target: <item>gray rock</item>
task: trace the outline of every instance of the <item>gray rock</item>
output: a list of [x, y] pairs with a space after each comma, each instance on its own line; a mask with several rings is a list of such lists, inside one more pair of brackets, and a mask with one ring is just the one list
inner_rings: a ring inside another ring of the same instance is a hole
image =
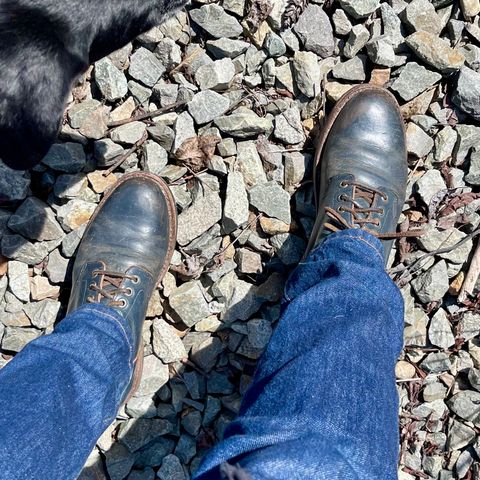
[[401, 21], [394, 10], [389, 4], [384, 2], [380, 5], [381, 11], [382, 22], [383, 24], [384, 36], [391, 44], [395, 48], [396, 48], [405, 41], [402, 32], [402, 26]]
[[182, 360], [182, 359], [187, 357], [187, 353], [183, 344], [179, 336], [177, 335], [172, 327], [162, 319], [156, 318], [153, 322], [152, 332], [153, 332], [152, 338], [153, 352], [165, 363], [171, 363]]
[[318, 5], [310, 4], [304, 11], [299, 18], [293, 29], [299, 37], [307, 51], [312, 51], [323, 58], [329, 57], [333, 54], [334, 48], [334, 40], [332, 27], [329, 18], [322, 8]]
[[207, 49], [218, 59], [227, 57], [232, 59], [237, 57], [246, 51], [251, 45], [250, 43], [243, 41], [239, 40], [235, 40], [227, 38], [220, 38], [217, 40], [209, 40], [206, 45]]
[[337, 63], [332, 70], [333, 76], [338, 79], [342, 79], [352, 81], [364, 81], [366, 78], [366, 74], [365, 70], [366, 66], [366, 57], [362, 55], [359, 55], [345, 62]]
[[441, 300], [449, 288], [448, 276], [446, 262], [441, 260], [428, 270], [420, 275], [412, 281], [412, 286], [421, 302], [426, 304], [433, 301]]
[[370, 33], [362, 24], [358, 24], [353, 27], [347, 40], [344, 47], [343, 53], [345, 57], [350, 58], [354, 58], [361, 49], [366, 45], [370, 38]]
[[397, 92], [404, 100], [408, 101], [416, 97], [430, 87], [441, 80], [442, 76], [438, 73], [431, 71], [420, 65], [414, 62], [409, 62], [406, 66], [402, 68], [401, 73], [393, 83], [391, 89]]
[[88, 184], [87, 175], [83, 173], [79, 173], [75, 174], [66, 174], [58, 176], [54, 186], [54, 193], [56, 197], [63, 199], [71, 199], [75, 198], [80, 195], [88, 188]]
[[455, 146], [457, 142], [457, 133], [451, 126], [447, 125], [437, 134], [435, 138], [434, 153], [434, 158], [436, 162], [441, 163], [451, 159]]
[[28, 269], [28, 265], [24, 263], [17, 261], [8, 261], [8, 277], [9, 283], [8, 283], [10, 291], [20, 300], [27, 303], [30, 299], [30, 281]]
[[303, 126], [301, 122], [300, 110], [296, 106], [288, 109], [279, 115], [275, 117], [275, 127], [274, 134], [277, 139], [288, 145], [300, 143], [305, 141], [305, 135], [303, 131]]
[[391, 43], [385, 38], [378, 37], [367, 43], [367, 52], [372, 62], [378, 65], [389, 67], [392, 67], [396, 65], [397, 60], [394, 49]]
[[195, 410], [188, 413], [182, 418], [181, 423], [184, 429], [191, 435], [196, 436], [200, 429], [202, 422], [202, 414], [198, 411]]
[[266, 36], [263, 46], [267, 51], [270, 57], [280, 57], [286, 53], [286, 46], [284, 42], [280, 36], [271, 30]]
[[32, 328], [6, 327], [4, 333], [2, 341], [2, 349], [7, 351], [14, 352], [20, 352], [28, 343], [42, 335], [42, 331]]
[[5, 165], [0, 158], [0, 201], [12, 202], [17, 201], [24, 200], [27, 196], [29, 192], [30, 182], [30, 172], [14, 170]]
[[464, 450], [459, 456], [455, 465], [455, 468], [458, 478], [465, 478], [465, 476], [469, 471], [474, 461], [472, 454], [469, 450]]
[[241, 273], [250, 274], [256, 274], [262, 272], [262, 264], [261, 255], [257, 253], [250, 250], [243, 248], [239, 248], [236, 253], [235, 259], [238, 265], [238, 269]]
[[168, 71], [177, 66], [181, 63], [182, 59], [182, 52], [180, 47], [175, 41], [170, 38], [164, 38], [157, 44], [157, 48], [155, 50], [155, 54], [166, 69]]
[[219, 356], [223, 350], [223, 345], [220, 339], [216, 337], [210, 337], [205, 340], [197, 345], [194, 345], [192, 349], [191, 359], [203, 370], [208, 373], [215, 365]]
[[134, 456], [126, 447], [119, 443], [114, 443], [105, 453], [105, 462], [108, 473], [111, 480], [122, 480], [129, 474], [134, 462]]
[[366, 18], [367, 17], [374, 12], [375, 12], [380, 5], [380, 0], [339, 0], [341, 7], [356, 19]]
[[424, 401], [428, 402], [432, 402], [436, 400], [442, 400], [446, 397], [447, 389], [443, 384], [437, 381], [432, 381], [428, 380], [426, 386], [423, 391], [423, 397]]
[[288, 224], [291, 222], [290, 201], [290, 195], [277, 184], [274, 181], [262, 184], [252, 187], [249, 191], [249, 196], [250, 204], [259, 211], [271, 217], [277, 218]]
[[82, 238], [87, 225], [88, 224], [84, 224], [66, 235], [62, 241], [62, 252], [65, 257], [69, 258], [73, 256]]
[[191, 327], [204, 318], [208, 317], [210, 314], [209, 306], [204, 296], [201, 285], [198, 281], [190, 281], [177, 288], [169, 297], [169, 302], [171, 307], [186, 326]]
[[178, 218], [178, 229], [177, 240], [180, 245], [184, 246], [204, 233], [222, 219], [222, 200], [217, 192], [218, 188], [218, 181], [215, 179], [214, 188], [207, 186], [203, 188], [203, 194], [199, 194], [194, 199], [193, 204], [181, 213]]
[[[461, 241], [467, 235], [453, 227], [446, 230], [438, 230], [435, 228], [427, 228], [424, 235], [420, 238], [418, 238], [418, 242], [427, 252], [432, 252], [438, 249], [452, 247]], [[472, 241], [467, 241], [466, 243], [457, 248], [445, 253], [439, 254], [440, 257], [457, 264], [462, 264], [467, 260], [472, 248]]]
[[419, 127], [414, 123], [410, 122], [407, 126], [407, 147], [408, 153], [417, 157], [422, 158], [426, 156], [433, 149], [434, 143], [432, 139], [423, 129]]
[[[162, 437], [158, 437], [148, 445], [135, 453], [135, 461], [134, 468], [158, 467], [165, 456], [173, 452], [176, 443], [170, 439]], [[175, 417], [171, 420], [174, 421]]]
[[147, 445], [158, 437], [170, 433], [173, 427], [171, 423], [163, 419], [130, 419], [121, 424], [118, 434], [119, 441], [127, 447], [130, 452], [134, 452]]
[[458, 335], [466, 341], [470, 340], [479, 335], [480, 333], [480, 315], [476, 313], [470, 312], [464, 312], [459, 322], [459, 328]]
[[271, 242], [277, 254], [282, 262], [287, 265], [294, 265], [298, 263], [304, 255], [306, 248], [306, 244], [303, 239], [295, 235], [288, 233], [279, 234], [272, 237]]
[[454, 162], [455, 166], [461, 165], [464, 161], [472, 148], [473, 147], [476, 151], [476, 147], [480, 144], [480, 128], [473, 125], [463, 125], [459, 124], [456, 127], [458, 138], [457, 144], [454, 150]]
[[166, 365], [154, 355], [149, 355], [143, 358], [143, 370], [140, 384], [135, 394], [137, 397], [151, 396], [157, 392], [160, 388], [168, 382], [169, 378], [169, 370], [167, 365]]
[[229, 86], [235, 74], [235, 66], [233, 62], [230, 58], [223, 58], [223, 59], [215, 61], [211, 63], [203, 65], [196, 70], [195, 79], [201, 90], [205, 90], [209, 89], [216, 90], [226, 90]]
[[88, 222], [88, 221], [93, 214], [97, 206], [95, 203], [77, 199], [73, 199], [68, 202], [57, 209], [57, 219], [65, 231], [69, 232]]
[[265, 133], [269, 134], [273, 128], [273, 123], [271, 118], [267, 117], [260, 117], [251, 110], [245, 107], [241, 107], [228, 115], [222, 116], [214, 120], [215, 125], [223, 132], [231, 135], [235, 137], [248, 138], [260, 134]]
[[8, 222], [8, 227], [15, 232], [20, 234], [30, 239], [41, 241], [48, 240], [56, 240], [64, 236], [64, 232], [56, 220], [52, 211], [48, 205], [34, 197], [28, 197], [10, 218]]
[[228, 176], [226, 194], [223, 215], [223, 226], [226, 233], [230, 233], [248, 222], [249, 214], [249, 203], [242, 172], [231, 172]]
[[197, 124], [201, 125], [209, 122], [222, 115], [229, 109], [230, 105], [229, 99], [211, 90], [203, 90], [195, 95], [188, 105], [189, 112], [192, 116]]
[[150, 396], [137, 397], [133, 396], [128, 402], [125, 409], [127, 414], [132, 418], [152, 418], [157, 416], [157, 410], [154, 401], [154, 399]]
[[237, 159], [237, 164], [244, 178], [245, 183], [247, 187], [259, 184], [267, 183], [267, 179], [262, 162], [258, 153], [256, 145], [254, 142], [249, 141], [247, 142], [238, 142], [237, 147], [238, 152]]
[[167, 164], [168, 162], [168, 154], [166, 150], [161, 146], [157, 143], [149, 140], [145, 143], [144, 148], [144, 162], [145, 170], [154, 174], [159, 175]]
[[109, 58], [104, 58], [95, 63], [95, 81], [103, 96], [110, 102], [123, 98], [128, 93], [127, 81], [125, 76], [112, 62]]
[[334, 26], [336, 34], [341, 36], [349, 34], [352, 28], [352, 24], [343, 10], [338, 9], [332, 14], [332, 19]]
[[182, 112], [177, 118], [175, 124], [175, 138], [173, 144], [173, 152], [176, 152], [178, 148], [182, 145], [185, 140], [192, 138], [197, 136], [195, 131], [193, 118], [191, 116], [188, 112]]
[[445, 311], [443, 309], [439, 309], [432, 318], [429, 327], [428, 333], [429, 339], [432, 344], [437, 346], [443, 349], [446, 349], [455, 344], [455, 338], [452, 333], [451, 325], [447, 318]]
[[130, 61], [129, 73], [131, 77], [141, 82], [148, 87], [153, 87], [167, 69], [165, 67], [156, 55], [149, 50], [143, 47], [141, 47], [131, 56]]
[[254, 348], [262, 349], [266, 347], [271, 337], [272, 333], [272, 328], [270, 323], [268, 320], [260, 319], [251, 319], [247, 324], [247, 332], [248, 338], [250, 345]]
[[79, 129], [93, 112], [101, 106], [101, 102], [95, 99], [87, 99], [79, 103], [77, 103], [70, 107], [67, 113], [69, 118], [70, 124], [73, 128]]
[[25, 312], [34, 326], [40, 329], [48, 329], [53, 327], [61, 307], [61, 302], [49, 299], [45, 299], [38, 302], [30, 303], [23, 308]]
[[480, 121], [480, 74], [467, 67], [463, 67], [460, 71], [456, 88], [453, 93], [452, 100], [459, 108], [468, 114], [473, 118]]
[[298, 89], [305, 95], [310, 98], [314, 98], [320, 91], [321, 75], [317, 55], [312, 52], [297, 51], [294, 55], [292, 66], [293, 75], [295, 79]]
[[139, 141], [143, 136], [146, 130], [146, 126], [143, 122], [136, 121], [115, 128], [110, 132], [110, 136], [113, 142], [117, 142], [122, 143], [128, 145], [132, 145]]
[[196, 439], [187, 434], [182, 434], [178, 442], [174, 452], [181, 462], [187, 465], [196, 454]]
[[465, 59], [463, 55], [457, 50], [451, 48], [449, 44], [434, 34], [424, 31], [418, 31], [406, 38], [406, 43], [410, 48], [420, 59], [443, 73], [449, 73], [459, 69], [463, 66]]
[[[161, 122], [157, 122], [154, 126], [148, 127], [147, 130], [150, 136], [161, 146], [167, 151], [171, 151], [175, 137], [175, 132], [169, 127]], [[193, 123], [190, 118], [189, 123], [189, 128], [193, 127]], [[189, 134], [193, 133], [190, 130]]]
[[128, 88], [134, 99], [139, 103], [143, 105], [149, 100], [152, 94], [152, 90], [149, 88], [131, 79], [128, 83]]
[[452, 420], [452, 423], [449, 429], [448, 434], [448, 448], [451, 450], [460, 450], [474, 441], [476, 437], [475, 431], [470, 427], [457, 420]]
[[428, 170], [416, 183], [416, 188], [419, 195], [424, 202], [428, 206], [435, 195], [439, 192], [447, 188], [445, 183], [441, 174], [438, 170]]
[[163, 459], [161, 467], [157, 473], [157, 478], [161, 480], [186, 480], [187, 478], [184, 471], [181, 463], [178, 457], [172, 454], [167, 456]]
[[114, 159], [123, 153], [124, 153], [124, 149], [119, 145], [114, 143], [111, 139], [107, 138], [94, 142], [94, 156], [97, 161], [99, 166], [108, 166], [114, 163]]
[[477, 152], [472, 152], [470, 159], [470, 165], [468, 173], [465, 177], [465, 181], [472, 185], [476, 186], [480, 185], [480, 150]]
[[427, 372], [433, 374], [437, 374], [448, 371], [451, 367], [451, 361], [448, 354], [443, 352], [429, 353], [426, 358], [421, 362], [421, 368]]
[[45, 270], [49, 278], [52, 283], [60, 283], [64, 282], [66, 274], [68, 267], [69, 261], [60, 254], [59, 249], [55, 249], [54, 251], [49, 254], [47, 266], [46, 265]]
[[46, 165], [55, 170], [70, 173], [76, 173], [82, 171], [86, 164], [86, 157], [82, 145], [77, 143], [68, 142], [61, 144], [54, 144], [42, 161]]
[[29, 265], [35, 265], [41, 263], [48, 254], [48, 246], [43, 242], [32, 243], [20, 235], [3, 235], [1, 243], [1, 249], [2, 253], [5, 257], [23, 262]]
[[458, 393], [448, 400], [447, 403], [450, 409], [457, 415], [463, 419], [473, 422], [477, 427], [480, 423], [480, 392], [465, 390]]
[[403, 15], [406, 24], [414, 31], [426, 31], [436, 35], [440, 34], [442, 27], [440, 19], [432, 3], [427, 0], [413, 0], [404, 10]]
[[239, 36], [243, 30], [239, 22], [232, 16], [226, 13], [219, 5], [213, 4], [209, 4], [201, 7], [202, 8], [191, 10], [189, 13], [193, 21], [215, 38], [231, 38]]

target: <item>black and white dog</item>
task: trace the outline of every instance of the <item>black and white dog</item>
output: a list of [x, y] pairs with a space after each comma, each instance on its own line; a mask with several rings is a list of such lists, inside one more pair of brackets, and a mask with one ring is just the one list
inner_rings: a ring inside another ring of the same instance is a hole
[[60, 127], [66, 99], [71, 88], [78, 76], [86, 70], [88, 65], [122, 47], [140, 34], [161, 23], [189, 1], [187, 0], [0, 0], [0, 158], [9, 166], [16, 169], [28, 169], [40, 162], [56, 138]]

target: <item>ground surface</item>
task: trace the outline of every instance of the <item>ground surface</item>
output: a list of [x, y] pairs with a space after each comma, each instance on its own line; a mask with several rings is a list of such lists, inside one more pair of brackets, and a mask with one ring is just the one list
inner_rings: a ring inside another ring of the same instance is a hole
[[[14, 173], [0, 166], [0, 189], [7, 201], [0, 211], [0, 368], [30, 340], [50, 331], [64, 312], [69, 292], [69, 272], [84, 226], [106, 189], [127, 171], [146, 170], [163, 176], [172, 187], [179, 213], [178, 244], [171, 269], [151, 303], [145, 328], [145, 382], [98, 443], [81, 478], [93, 478], [93, 464], [102, 471], [99, 478], [184, 480], [195, 470], [206, 447], [216, 441], [236, 413], [257, 361], [279, 317], [278, 301], [286, 276], [302, 255], [314, 218], [311, 181], [312, 141], [325, 113], [351, 85], [366, 82], [385, 84], [398, 99], [407, 124], [410, 182], [400, 229], [423, 227], [426, 234], [418, 240], [400, 241], [389, 265], [406, 301], [405, 347], [396, 371], [401, 402], [401, 479], [480, 479], [480, 318], [474, 271], [467, 274], [477, 243], [480, 173], [480, 55], [479, 0], [423, 0], [364, 0], [312, 1], [298, 21], [306, 2], [286, 7], [284, 0], [254, 2], [256, 9], [242, 0], [197, 3], [91, 68], [71, 95], [60, 141], [32, 173]], [[165, 113], [115, 127], [111, 124], [162, 108]], [[160, 419], [167, 420], [165, 436], [156, 427]], [[294, 25], [293, 30], [281, 26], [282, 15]]]

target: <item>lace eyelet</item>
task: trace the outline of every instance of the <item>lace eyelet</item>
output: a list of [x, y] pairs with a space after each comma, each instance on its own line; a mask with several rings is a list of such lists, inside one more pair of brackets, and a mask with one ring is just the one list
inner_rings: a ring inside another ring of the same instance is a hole
[[119, 305], [119, 308], [124, 309], [127, 305], [127, 303], [125, 299], [121, 299], [121, 301], [120, 299], [121, 305]]
[[133, 290], [131, 288], [127, 288], [126, 291], [126, 296], [131, 297], [133, 294]]
[[348, 186], [347, 182], [344, 180], [342, 180], [339, 185], [340, 185], [341, 188], [347, 188]]
[[380, 208], [380, 212], [379, 213], [380, 215], [384, 215], [385, 213], [385, 212], [384, 208]]
[[133, 285], [134, 284], [138, 284], [140, 281], [139, 275], [138, 277], [136, 274], [132, 280]]
[[88, 288], [89, 290], [93, 290], [94, 287], [96, 287], [96, 284], [92, 283], [90, 284], [89, 284]]
[[342, 194], [337, 196], [337, 201], [342, 202], [340, 201], [345, 201], [346, 199], [345, 195]]

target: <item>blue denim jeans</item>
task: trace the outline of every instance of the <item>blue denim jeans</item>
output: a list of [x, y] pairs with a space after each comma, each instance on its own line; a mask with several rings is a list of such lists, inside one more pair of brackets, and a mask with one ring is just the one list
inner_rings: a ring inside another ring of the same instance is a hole
[[[402, 345], [403, 303], [401, 294], [385, 272], [381, 242], [363, 231], [346, 230], [329, 236], [292, 274], [285, 289], [283, 313], [266, 351], [260, 361], [252, 384], [245, 396], [239, 416], [226, 430], [223, 441], [207, 453], [194, 479], [199, 480], [219, 479], [226, 462], [238, 466], [253, 479], [298, 480], [373, 479], [392, 480], [397, 478], [398, 432], [398, 403], [393, 368]], [[0, 476], [2, 480], [75, 479], [99, 436], [114, 418], [131, 375], [133, 355], [127, 326], [113, 310], [99, 306], [87, 306], [70, 315], [60, 323], [53, 334], [35, 340], [0, 371]]]

